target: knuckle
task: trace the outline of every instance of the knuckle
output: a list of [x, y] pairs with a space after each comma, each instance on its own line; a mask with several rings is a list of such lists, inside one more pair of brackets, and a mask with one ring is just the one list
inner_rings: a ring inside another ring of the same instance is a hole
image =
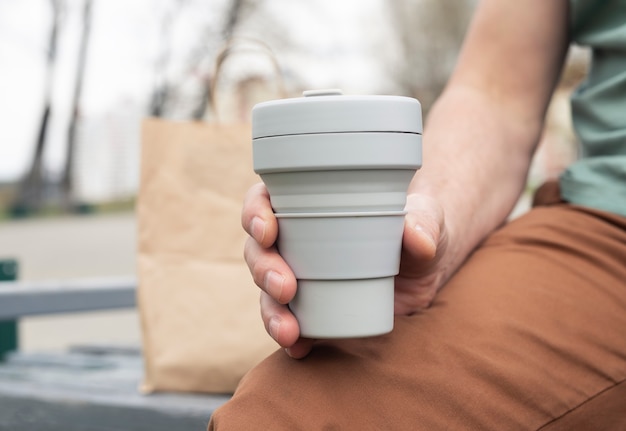
[[260, 263], [262, 261], [259, 256], [258, 246], [252, 238], [248, 238], [244, 246], [244, 258], [251, 273], [253, 280], [257, 286], [262, 288], [266, 270]]
[[259, 298], [260, 312], [262, 320], [263, 321], [266, 328], [267, 331], [268, 329], [268, 323], [271, 316], [271, 314], [268, 308], [267, 304], [268, 296], [265, 292], [261, 292]]

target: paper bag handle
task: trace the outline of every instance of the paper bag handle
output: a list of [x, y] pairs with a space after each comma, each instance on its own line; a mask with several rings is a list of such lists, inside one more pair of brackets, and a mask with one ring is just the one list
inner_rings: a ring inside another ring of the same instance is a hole
[[278, 81], [278, 94], [280, 98], [285, 98], [287, 95], [282, 74], [281, 69], [275, 54], [269, 45], [261, 40], [255, 38], [238, 36], [228, 40], [220, 50], [216, 57], [214, 71], [210, 86], [210, 91], [208, 96], [208, 100], [212, 115], [217, 120], [220, 118], [217, 110], [216, 97], [217, 83], [225, 60], [232, 54], [236, 47], [241, 48], [241, 43], [249, 43], [256, 45], [256, 49], [250, 49], [256, 52], [260, 47], [260, 52], [264, 52], [271, 62], [274, 73]]

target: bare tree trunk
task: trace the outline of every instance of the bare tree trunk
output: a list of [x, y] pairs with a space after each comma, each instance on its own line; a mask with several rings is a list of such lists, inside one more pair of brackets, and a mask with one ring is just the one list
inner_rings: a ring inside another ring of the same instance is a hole
[[[200, 120], [205, 117], [208, 106], [208, 98], [210, 90], [211, 72], [207, 71], [207, 58], [214, 55], [214, 47], [229, 39], [235, 34], [237, 29], [262, 3], [257, 0], [229, 0], [225, 6], [220, 26], [208, 25], [196, 39], [198, 43], [188, 57], [185, 79], [192, 76], [196, 79], [201, 76], [200, 89], [190, 97], [181, 97], [180, 90], [181, 83], [167, 83], [164, 74], [171, 57], [171, 47], [169, 43], [170, 28], [178, 13], [180, 8], [187, 5], [184, 0], [171, 0], [171, 13], [164, 14], [161, 21], [161, 36], [160, 51], [155, 64], [155, 83], [149, 107], [149, 114], [156, 117], [164, 116], [166, 112], [184, 104], [184, 117]], [[213, 13], [214, 9], [209, 8], [210, 2], [196, 2], [196, 6], [201, 6], [201, 13]]]
[[28, 171], [20, 182], [16, 196], [11, 205], [10, 213], [15, 216], [24, 216], [37, 211], [41, 208], [43, 201], [44, 174], [43, 169], [43, 159], [50, 116], [52, 111], [51, 98], [57, 49], [57, 44], [61, 10], [62, 5], [61, 0], [51, 0], [52, 22], [47, 54], [47, 64], [44, 89], [44, 107], [31, 163]]
[[[160, 45], [160, 51], [155, 64], [155, 83], [151, 98], [149, 110], [149, 114], [154, 117], [162, 117], [165, 112], [165, 106], [169, 98], [170, 92], [170, 88], [166, 80], [165, 72], [171, 56], [171, 45], [169, 42], [172, 24], [176, 15], [175, 13], [170, 13], [166, 12], [161, 20], [160, 37], [161, 41]], [[182, 3], [180, 0], [176, 4], [176, 8], [179, 9]]]
[[74, 164], [77, 136], [77, 128], [80, 118], [80, 101], [82, 93], [86, 64], [90, 33], [91, 20], [92, 0], [84, 0], [83, 11], [83, 26], [77, 65], [77, 72], [74, 90], [72, 115], [68, 126], [66, 159], [62, 179], [61, 178], [62, 207], [66, 210], [74, 210], [74, 204], [72, 195], [74, 187]]
[[231, 38], [241, 18], [241, 14], [246, 2], [245, 0], [232, 0], [228, 9], [228, 10], [222, 31], [222, 39], [227, 40]]
[[[256, 0], [231, 0], [229, 7], [228, 6], [221, 33], [221, 37], [223, 41], [227, 41], [232, 38], [243, 17], [244, 13], [249, 12], [257, 6]], [[196, 106], [192, 109], [192, 118], [199, 121], [205, 117], [208, 106], [211, 88], [211, 83], [212, 75], [206, 79]], [[199, 63], [202, 59], [200, 58], [196, 60]]]

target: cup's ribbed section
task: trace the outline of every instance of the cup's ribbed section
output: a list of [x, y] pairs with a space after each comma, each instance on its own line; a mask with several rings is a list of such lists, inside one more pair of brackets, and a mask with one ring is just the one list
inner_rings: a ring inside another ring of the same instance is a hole
[[278, 251], [289, 265], [298, 279], [332, 280], [377, 278], [393, 276], [398, 273], [405, 211], [389, 212], [331, 213], [309, 214], [278, 214], [279, 236], [277, 242]]

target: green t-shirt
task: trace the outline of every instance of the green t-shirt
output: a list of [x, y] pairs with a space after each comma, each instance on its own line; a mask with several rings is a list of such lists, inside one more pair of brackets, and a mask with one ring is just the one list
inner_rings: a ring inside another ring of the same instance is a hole
[[578, 44], [591, 47], [592, 60], [588, 77], [573, 94], [571, 102], [573, 124], [582, 146], [582, 158], [568, 167], [560, 179], [562, 198], [572, 203], [608, 211], [626, 216], [626, 0], [570, 0], [570, 18], [571, 40]]

